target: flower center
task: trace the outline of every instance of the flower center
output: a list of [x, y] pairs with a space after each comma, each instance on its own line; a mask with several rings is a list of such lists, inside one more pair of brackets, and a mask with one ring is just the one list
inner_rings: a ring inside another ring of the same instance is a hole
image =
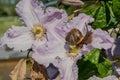
[[69, 48], [68, 52], [67, 50], [67, 55], [72, 58], [76, 57], [78, 54], [79, 48], [74, 45], [70, 45]]
[[44, 26], [38, 25], [40, 24], [35, 24], [33, 27], [32, 31], [34, 35], [35, 38], [40, 38], [44, 36], [46, 31], [43, 27]]

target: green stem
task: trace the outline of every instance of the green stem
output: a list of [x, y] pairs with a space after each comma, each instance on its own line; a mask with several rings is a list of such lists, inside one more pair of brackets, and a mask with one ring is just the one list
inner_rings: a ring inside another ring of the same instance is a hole
[[29, 55], [32, 50], [33, 49], [29, 49], [27, 55], [27, 60], [29, 57]]

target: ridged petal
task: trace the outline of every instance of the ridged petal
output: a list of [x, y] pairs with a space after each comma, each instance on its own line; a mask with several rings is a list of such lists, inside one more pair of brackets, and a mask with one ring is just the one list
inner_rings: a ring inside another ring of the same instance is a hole
[[20, 1], [16, 6], [16, 11], [19, 15], [20, 17], [21, 15], [22, 22], [23, 20], [25, 25], [26, 23], [27, 27], [31, 27], [35, 24], [41, 23], [42, 21], [43, 16], [44, 18], [44, 10], [45, 8], [42, 2], [38, 2], [37, 0], [20, 0]]
[[92, 45], [94, 48], [105, 49], [107, 50], [108, 49], [112, 47], [114, 43], [114, 39], [111, 37], [110, 36], [107, 32], [100, 29], [97, 29], [93, 31], [93, 34]]
[[17, 26], [11, 26], [13, 27], [9, 29], [1, 39], [0, 41], [1, 45], [1, 46], [6, 45], [9, 47], [14, 49], [15, 50], [21, 51], [20, 50], [24, 51], [31, 48], [31, 47], [33, 43], [34, 38], [32, 34], [28, 28], [26, 27], [17, 27], [19, 26], [15, 27]]

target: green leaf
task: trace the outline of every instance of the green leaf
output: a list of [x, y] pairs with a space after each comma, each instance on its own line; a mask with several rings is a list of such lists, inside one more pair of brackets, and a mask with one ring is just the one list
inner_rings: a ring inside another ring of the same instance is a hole
[[83, 12], [87, 14], [92, 16], [95, 20], [93, 24], [92, 25], [93, 28], [105, 28], [107, 24], [107, 20], [106, 22], [107, 19], [105, 19], [109, 17], [106, 17], [106, 13], [105, 6], [104, 4], [97, 3], [99, 4], [94, 4], [90, 6], [87, 10], [83, 10]]
[[88, 53], [83, 57], [85, 57], [84, 60], [87, 61], [87, 60], [94, 64], [98, 64], [100, 53], [101, 51], [98, 49], [94, 49], [90, 52]]
[[113, 21], [113, 16], [114, 18], [113, 13], [113, 12], [111, 8], [111, 6], [108, 1], [103, 1], [105, 2], [102, 1], [100, 2], [99, 3], [90, 5], [88, 8], [84, 9], [82, 9], [82, 12], [87, 14], [93, 17], [95, 21], [93, 22], [92, 27], [96, 29], [97, 28], [102, 28], [103, 29], [110, 28], [110, 26], [113, 26], [115, 22], [115, 18]]
[[110, 28], [115, 24], [116, 20], [114, 17], [113, 11], [112, 8], [111, 1], [107, 0], [109, 1], [105, 1], [104, 4], [105, 8], [106, 18], [107, 23], [105, 28]]
[[84, 5], [81, 11], [81, 12], [91, 16], [93, 17], [96, 13], [100, 6], [100, 4], [93, 4], [88, 6], [86, 5], [88, 4]]
[[79, 59], [77, 63], [78, 67], [78, 72], [79, 70], [78, 76], [78, 80], [86, 80], [90, 77], [94, 75], [98, 76], [96, 77], [101, 77], [101, 78], [109, 76], [107, 75], [112, 75], [112, 63], [108, 60], [104, 50], [94, 49], [85, 55], [83, 57], [80, 61]]
[[106, 20], [107, 16], [106, 18], [105, 7], [104, 6], [100, 6], [97, 10], [94, 16], [95, 20], [95, 21], [92, 25], [93, 28], [105, 28], [107, 24], [107, 18]]
[[120, 0], [112, 0], [113, 2], [113, 10], [114, 14], [117, 19], [120, 19]]
[[105, 61], [96, 65], [98, 69], [98, 71], [100, 75], [100, 77], [105, 77], [112, 74], [112, 66], [111, 68], [112, 64], [108, 59], [105, 59]]
[[68, 14], [68, 15], [72, 14], [75, 9], [76, 11], [76, 7], [74, 6], [69, 6], [66, 10]]
[[104, 2], [105, 12], [106, 16], [106, 20], [107, 24], [108, 24], [111, 18], [110, 13], [109, 6], [108, 2]]
[[82, 59], [77, 62], [78, 68], [78, 73], [79, 71], [78, 76], [78, 80], [86, 80], [90, 77], [94, 75], [98, 76], [99, 75], [96, 65], [91, 63], [92, 62], [86, 61], [85, 61]]

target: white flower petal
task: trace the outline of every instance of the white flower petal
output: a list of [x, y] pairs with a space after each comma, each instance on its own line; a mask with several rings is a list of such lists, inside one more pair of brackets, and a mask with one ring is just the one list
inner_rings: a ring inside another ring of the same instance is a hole
[[14, 26], [8, 30], [5, 34], [3, 38], [2, 37], [1, 41], [4, 46], [5, 44], [9, 47], [14, 49], [15, 50], [19, 50], [20, 51], [21, 50], [26, 51], [24, 50], [30, 49], [33, 43], [34, 38], [33, 37], [33, 36], [30, 31], [27, 27], [16, 27]]
[[90, 77], [88, 80], [118, 80], [118, 78], [114, 75], [110, 76], [104, 78], [100, 78], [95, 76]]
[[78, 76], [78, 69], [76, 63], [77, 62], [73, 62], [75, 61], [69, 57], [61, 57], [63, 58], [60, 57], [56, 58], [57, 59], [55, 64], [54, 62], [53, 64], [59, 69], [61, 80], [77, 80]]
[[55, 8], [50, 7], [46, 9], [46, 14], [48, 15], [46, 15], [43, 23], [46, 28], [48, 32], [56, 38], [60, 37], [61, 36], [57, 34], [59, 33], [55, 31], [56, 29], [57, 28], [62, 27], [64, 24], [64, 27], [67, 21], [67, 15], [65, 11], [64, 10], [60, 10]]
[[31, 27], [35, 24], [36, 24], [40, 23], [42, 19], [41, 19], [44, 15], [44, 6], [42, 2], [38, 2], [37, 0], [22, 0], [16, 5], [16, 9], [17, 13], [21, 16], [21, 20], [22, 18], [23, 20], [27, 26], [27, 27]]
[[59, 54], [60, 54], [61, 57], [64, 57], [64, 55], [61, 55], [62, 53], [53, 54], [55, 53], [51, 54], [53, 53], [49, 54], [43, 54], [37, 53], [33, 53], [32, 56], [33, 60], [34, 58], [35, 60], [36, 61], [40, 64], [42, 64], [47, 67], [48, 67], [50, 63], [54, 63], [55, 62], [56, 58], [58, 55]]
[[114, 39], [111, 37], [110, 36], [106, 31], [102, 31], [101, 29], [95, 29], [97, 30], [93, 30], [93, 36], [91, 37], [93, 37], [91, 45], [95, 48], [97, 48], [102, 49], [102, 48], [107, 50], [108, 49], [112, 47], [114, 43]]

